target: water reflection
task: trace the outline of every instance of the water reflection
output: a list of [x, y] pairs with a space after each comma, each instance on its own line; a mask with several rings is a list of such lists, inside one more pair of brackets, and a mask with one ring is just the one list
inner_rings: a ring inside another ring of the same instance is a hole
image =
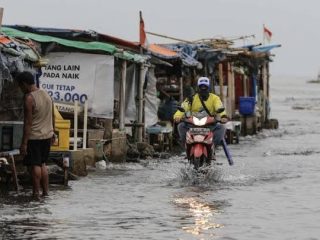
[[2, 196], [0, 196], [0, 239], [48, 239], [46, 236], [42, 237], [42, 235], [50, 231], [52, 223], [51, 213], [46, 206], [44, 198], [41, 202], [32, 200], [30, 189], [17, 192], [7, 192]]
[[[30, 218], [21, 219], [9, 221], [5, 221], [1, 224], [2, 226], [3, 231], [0, 235], [3, 239], [47, 239], [47, 235], [45, 234], [44, 234], [43, 238], [41, 237], [41, 233], [46, 233], [50, 230], [51, 226], [51, 225], [43, 222], [39, 219], [30, 217]], [[49, 239], [57, 239], [52, 237]]]
[[203, 234], [207, 231], [211, 229], [222, 228], [224, 225], [214, 222], [214, 216], [219, 212], [216, 207], [200, 200], [200, 199], [193, 197], [183, 197], [179, 198], [175, 198], [174, 203], [180, 207], [188, 210], [190, 215], [187, 216], [193, 219], [194, 223], [190, 225], [190, 223], [185, 224], [188, 225], [181, 228], [188, 233], [194, 235], [198, 235]]

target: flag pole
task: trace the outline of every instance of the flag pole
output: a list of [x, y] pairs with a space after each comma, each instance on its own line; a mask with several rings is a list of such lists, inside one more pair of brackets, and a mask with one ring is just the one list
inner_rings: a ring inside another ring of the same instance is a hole
[[0, 7], [0, 31], [2, 26], [2, 22], [3, 16], [4, 8]]
[[262, 28], [263, 34], [263, 42], [262, 42], [264, 46], [265, 44], [265, 24], [263, 24], [263, 30]]
[[145, 41], [144, 36], [144, 22], [142, 16], [142, 11], [139, 11], [139, 42], [141, 47], [143, 46]]

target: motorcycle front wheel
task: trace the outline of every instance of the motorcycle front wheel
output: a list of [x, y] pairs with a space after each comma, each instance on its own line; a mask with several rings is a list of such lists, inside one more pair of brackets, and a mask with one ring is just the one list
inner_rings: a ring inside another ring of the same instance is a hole
[[204, 163], [203, 158], [204, 157], [193, 157], [192, 162], [193, 165], [195, 170], [197, 170], [201, 167], [202, 167]]

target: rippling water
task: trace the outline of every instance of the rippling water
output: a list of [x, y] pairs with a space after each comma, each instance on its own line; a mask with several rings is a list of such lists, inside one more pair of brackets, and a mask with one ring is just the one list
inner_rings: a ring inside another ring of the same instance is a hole
[[245, 239], [320, 239], [320, 195], [319, 186], [320, 166], [319, 162], [320, 152], [319, 144], [320, 136], [320, 109], [319, 84], [307, 84], [304, 79], [272, 79], [271, 85], [272, 101], [272, 116], [280, 121], [279, 130], [265, 130], [256, 136], [242, 138], [240, 144], [230, 146], [235, 162], [235, 166], [229, 167], [222, 151], [218, 152], [218, 161], [224, 165], [217, 165], [205, 175], [197, 176], [188, 166], [182, 157], [173, 157], [167, 160], [154, 159], [137, 164], [109, 165], [107, 170], [99, 170], [80, 180], [71, 182], [70, 187], [66, 189], [60, 186], [51, 186], [50, 197], [41, 202], [29, 202], [29, 190], [18, 195], [13, 192], [4, 197], [0, 197], [0, 239], [55, 239]]

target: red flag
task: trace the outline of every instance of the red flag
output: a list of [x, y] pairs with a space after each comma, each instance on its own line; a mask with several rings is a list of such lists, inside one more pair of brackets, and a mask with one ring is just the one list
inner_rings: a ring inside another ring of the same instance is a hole
[[146, 34], [144, 28], [144, 21], [142, 17], [142, 13], [140, 10], [140, 24], [139, 33], [140, 37], [139, 41], [141, 46], [145, 46], [146, 44]]
[[269, 43], [271, 41], [272, 33], [267, 27], [263, 26], [263, 30], [264, 38], [265, 40], [266, 38]]

